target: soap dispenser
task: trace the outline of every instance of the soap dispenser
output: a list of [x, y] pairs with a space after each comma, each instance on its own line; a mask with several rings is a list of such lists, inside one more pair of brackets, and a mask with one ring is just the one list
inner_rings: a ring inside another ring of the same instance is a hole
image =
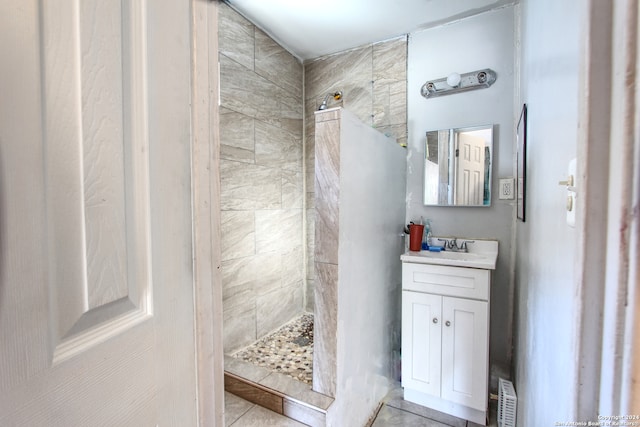
[[429, 218], [425, 221], [424, 228], [424, 234], [422, 242], [422, 250], [429, 250], [429, 246], [432, 244], [431, 240], [432, 236], [431, 225]]

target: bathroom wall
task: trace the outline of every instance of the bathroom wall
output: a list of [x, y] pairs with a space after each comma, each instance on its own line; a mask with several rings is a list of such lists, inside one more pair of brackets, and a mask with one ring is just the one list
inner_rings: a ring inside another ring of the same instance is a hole
[[[516, 303], [516, 319], [514, 360], [515, 386], [518, 397], [518, 425], [544, 426], [566, 421], [582, 421], [573, 414], [576, 398], [575, 379], [575, 366], [579, 361], [575, 350], [577, 329], [576, 323], [578, 306], [575, 271], [577, 231], [566, 224], [565, 191], [557, 182], [566, 178], [569, 160], [576, 157], [579, 122], [580, 33], [588, 3], [577, 0], [561, 2], [550, 0], [525, 1], [521, 5], [521, 101], [528, 104], [527, 219], [525, 223], [517, 222]], [[598, 405], [594, 402], [594, 412]]]
[[[510, 6], [488, 12], [445, 25], [410, 34], [408, 51], [408, 123], [407, 220], [419, 220], [421, 216], [431, 219], [434, 235], [499, 239], [499, 254], [496, 269], [492, 277], [490, 343], [491, 389], [497, 388], [496, 376], [509, 377], [511, 355], [513, 304], [512, 246], [514, 227], [514, 200], [498, 200], [498, 178], [503, 177], [514, 177], [514, 123], [517, 107], [514, 103], [514, 66], [515, 58], [514, 7]], [[493, 176], [491, 206], [474, 208], [448, 207], [424, 207], [422, 200], [425, 132], [445, 128], [474, 126], [494, 123]], [[427, 99], [421, 96], [420, 88], [428, 80], [445, 77], [454, 72], [463, 73], [491, 67], [497, 74], [497, 80], [491, 88]]]
[[396, 139], [398, 143], [406, 143], [407, 133], [406, 71], [407, 40], [406, 36], [367, 45], [354, 49], [306, 62], [304, 66], [305, 104], [305, 139], [306, 203], [307, 245], [307, 297], [306, 306], [308, 311], [313, 311], [313, 286], [315, 278], [314, 263], [314, 204], [314, 172], [315, 122], [314, 113], [318, 108], [326, 94], [341, 90], [344, 98], [337, 102], [330, 98], [328, 107], [343, 106], [351, 112], [363, 122]]
[[303, 129], [302, 65], [291, 55], [260, 30], [225, 4], [220, 3], [219, 26], [221, 171], [222, 275], [223, 279], [224, 347], [227, 353], [249, 344], [302, 312], [304, 299], [303, 216], [302, 133]]

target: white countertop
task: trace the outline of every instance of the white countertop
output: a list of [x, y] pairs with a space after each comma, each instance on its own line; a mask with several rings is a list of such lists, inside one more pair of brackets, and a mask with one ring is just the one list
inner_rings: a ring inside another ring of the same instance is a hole
[[[468, 243], [468, 252], [456, 252], [445, 250], [440, 252], [422, 251], [408, 251], [401, 255], [401, 261], [406, 262], [464, 267], [495, 270], [498, 252], [498, 240], [485, 240], [458, 238], [458, 243], [464, 240], [475, 241], [475, 243]], [[444, 243], [437, 241], [438, 237], [432, 237], [434, 241], [438, 242], [438, 247]], [[447, 239], [452, 239], [448, 236]]]

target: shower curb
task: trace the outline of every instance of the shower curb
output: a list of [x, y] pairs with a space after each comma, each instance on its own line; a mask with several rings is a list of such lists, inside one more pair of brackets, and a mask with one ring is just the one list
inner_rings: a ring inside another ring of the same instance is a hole
[[[291, 396], [284, 392], [247, 379], [227, 371], [224, 371], [224, 381], [225, 391], [229, 392], [250, 402], [258, 405], [277, 413], [312, 427], [326, 427], [326, 415], [327, 409], [330, 404], [325, 407], [318, 406], [308, 401], [313, 399], [304, 399], [304, 396]], [[313, 392], [309, 389], [310, 396], [316, 395], [321, 396], [323, 400], [332, 402], [334, 400], [318, 393]]]

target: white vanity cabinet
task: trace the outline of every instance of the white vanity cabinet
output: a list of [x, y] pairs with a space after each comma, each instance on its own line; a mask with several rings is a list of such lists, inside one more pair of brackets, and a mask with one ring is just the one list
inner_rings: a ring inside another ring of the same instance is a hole
[[406, 262], [403, 263], [402, 316], [402, 383], [405, 399], [482, 425], [486, 424], [488, 401], [489, 298], [490, 270], [484, 269]]

